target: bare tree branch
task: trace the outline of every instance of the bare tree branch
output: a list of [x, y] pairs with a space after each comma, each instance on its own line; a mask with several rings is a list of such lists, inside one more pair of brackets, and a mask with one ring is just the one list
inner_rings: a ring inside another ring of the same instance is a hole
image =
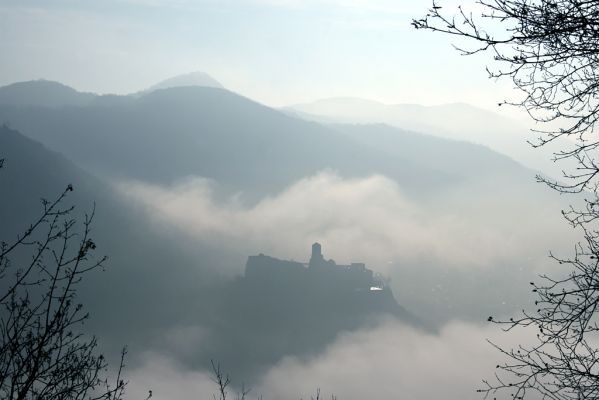
[[[120, 363], [114, 383], [103, 377], [107, 364], [104, 357], [96, 354], [97, 340], [82, 333], [81, 325], [88, 317], [81, 304], [77, 303], [77, 288], [85, 273], [103, 266], [106, 258], [93, 256], [96, 246], [91, 236], [91, 227], [94, 217], [94, 210], [85, 216], [82, 225], [73, 216], [73, 206], [64, 206], [65, 198], [74, 188], [70, 185], [53, 201], [42, 200], [43, 210], [40, 217], [10, 243], [0, 242], [0, 398], [10, 400], [27, 400], [32, 399], [55, 400], [63, 399], [118, 400], [122, 398], [126, 384], [122, 377], [126, 349], [122, 350]], [[23, 258], [22, 253], [29, 253], [29, 261]]]
[[[495, 66], [489, 70], [490, 77], [510, 79], [525, 96], [522, 101], [502, 103], [522, 107], [541, 127], [537, 141], [530, 143], [536, 148], [567, 136], [572, 144], [555, 152], [554, 160], [574, 160], [576, 167], [555, 180], [538, 175], [537, 180], [562, 193], [583, 193], [587, 205], [580, 209], [572, 207], [562, 213], [569, 223], [582, 231], [585, 240], [575, 246], [574, 256], [565, 260], [551, 255], [555, 262], [567, 268], [568, 273], [562, 279], [543, 275], [540, 283], [530, 282], [537, 299], [533, 311], [522, 311], [521, 316], [504, 321], [488, 320], [500, 324], [507, 332], [518, 328], [533, 329], [536, 333], [536, 343], [509, 349], [493, 344], [509, 361], [498, 366], [494, 379], [484, 381], [484, 387], [478, 391], [488, 396], [505, 393], [518, 400], [533, 394], [544, 399], [565, 400], [594, 399], [599, 397], [599, 328], [597, 319], [599, 303], [599, 173], [597, 125], [599, 118], [599, 0], [479, 0], [474, 3], [480, 12], [475, 15], [468, 13], [460, 6], [454, 15], [445, 14], [445, 9], [435, 0], [426, 16], [412, 21], [414, 28], [444, 33], [462, 39], [473, 47], [457, 49], [465, 55], [487, 52], [493, 55]], [[553, 130], [548, 123], [559, 124], [562, 128]]]

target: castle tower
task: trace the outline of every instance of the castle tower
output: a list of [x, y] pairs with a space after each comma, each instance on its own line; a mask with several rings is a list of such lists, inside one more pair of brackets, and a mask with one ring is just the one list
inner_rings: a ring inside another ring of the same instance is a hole
[[323, 266], [324, 262], [324, 258], [322, 254], [322, 249], [321, 245], [317, 242], [315, 242], [312, 246], [312, 254], [310, 259], [309, 266], [311, 268], [318, 268]]
[[323, 258], [322, 253], [322, 248], [320, 244], [321, 243], [315, 242], [312, 246], [312, 258]]

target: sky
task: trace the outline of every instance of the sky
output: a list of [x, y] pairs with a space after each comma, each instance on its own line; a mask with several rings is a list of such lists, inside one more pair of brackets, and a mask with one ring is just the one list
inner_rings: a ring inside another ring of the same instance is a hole
[[486, 56], [463, 57], [452, 48], [451, 37], [415, 30], [410, 24], [412, 18], [422, 17], [430, 5], [428, 0], [106, 0], [99, 1], [82, 0], [0, 0], [0, 53], [5, 61], [0, 64], [0, 85], [40, 78], [59, 81], [82, 91], [123, 94], [139, 91], [169, 77], [194, 71], [205, 71], [229, 89], [268, 105], [277, 107], [332, 97], [358, 97], [389, 103], [414, 103], [428, 105], [463, 102], [500, 112], [497, 103], [514, 95], [509, 82], [495, 82], [489, 79], [484, 67], [490, 59]]

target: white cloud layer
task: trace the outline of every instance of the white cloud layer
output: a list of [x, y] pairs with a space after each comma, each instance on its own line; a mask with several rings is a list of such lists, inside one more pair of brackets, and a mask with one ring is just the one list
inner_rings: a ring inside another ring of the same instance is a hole
[[[309, 360], [301, 360], [293, 357], [285, 359], [269, 371], [260, 382], [250, 385], [252, 389], [250, 398], [255, 398], [293, 400], [310, 398], [319, 387], [325, 399], [332, 394], [343, 400], [384, 399], [399, 399], [422, 400], [441, 398], [451, 400], [478, 399], [482, 396], [474, 391], [482, 386], [482, 379], [491, 378], [500, 359], [499, 353], [484, 340], [490, 336], [506, 346], [509, 339], [513, 344], [529, 340], [524, 331], [507, 337], [496, 327], [459, 323], [448, 324], [439, 334], [425, 333], [393, 321], [389, 321], [375, 328], [344, 334], [321, 355]], [[153, 390], [155, 400], [170, 399], [208, 398], [216, 389], [209, 374], [189, 371], [171, 359], [154, 353], [148, 353], [144, 363], [130, 374], [129, 398], [143, 398], [149, 389]]]
[[159, 231], [170, 230], [178, 240], [193, 246], [195, 242], [207, 245], [228, 256], [230, 267], [219, 271], [231, 275], [241, 274], [248, 255], [263, 253], [280, 258], [308, 262], [311, 243], [317, 241], [322, 244], [325, 257], [334, 259], [338, 263], [365, 262], [370, 268], [388, 278], [398, 302], [423, 320], [437, 326], [456, 318], [483, 322], [489, 315], [508, 315], [531, 304], [529, 283], [542, 271], [546, 273], [559, 266], [547, 259], [548, 249], [567, 255], [563, 250], [574, 241], [553, 205], [539, 204], [538, 198], [529, 195], [503, 195], [495, 189], [476, 187], [456, 188], [427, 200], [416, 201], [408, 196], [394, 181], [379, 175], [345, 180], [331, 171], [326, 171], [294, 183], [282, 192], [249, 206], [240, 201], [241, 196], [223, 197], [216, 194], [214, 184], [205, 179], [191, 178], [168, 187], [129, 182], [119, 185], [121, 191], [145, 208]]
[[[330, 171], [300, 180], [278, 195], [265, 198], [252, 207], [243, 206], [236, 196], [223, 201], [217, 200], [211, 182], [200, 178], [191, 178], [167, 188], [136, 182], [119, 185], [122, 191], [145, 206], [160, 226], [175, 227], [199, 240], [217, 243], [225, 243], [253, 254], [259, 252], [306, 261], [309, 247], [314, 241], [322, 242], [327, 257], [343, 257], [336, 262], [365, 261], [383, 271], [388, 262], [400, 260], [406, 264], [434, 263], [449, 268], [485, 268], [513, 258], [529, 259], [537, 248], [529, 235], [544, 226], [536, 225], [543, 216], [531, 216], [531, 227], [522, 226], [521, 221], [507, 222], [504, 217], [513, 210], [489, 203], [488, 216], [481, 218], [473, 210], [470, 218], [456, 210], [435, 211], [435, 204], [419, 204], [407, 197], [393, 180], [378, 175], [357, 179], [344, 179]], [[450, 200], [439, 199], [440, 206]], [[474, 209], [485, 206], [461, 206]], [[472, 203], [478, 202], [478, 198], [469, 198]], [[543, 250], [548, 245], [541, 239]], [[544, 257], [546, 250], [536, 253]]]
[[[391, 274], [391, 259], [408, 268], [419, 268], [410, 278], [399, 282], [399, 302], [419, 316], [430, 317], [435, 311], [449, 320], [473, 315], [479, 322], [493, 312], [488, 305], [505, 297], [513, 299], [519, 309], [526, 305], [510, 291], [520, 281], [525, 287], [527, 280], [507, 269], [510, 261], [516, 260], [532, 269], [537, 266], [532, 257], [548, 246], [547, 238], [555, 234], [546, 220], [547, 210], [539, 214], [527, 210], [524, 198], [505, 199], [470, 195], [463, 188], [429, 204], [414, 201], [393, 181], [380, 175], [346, 180], [329, 170], [298, 181], [280, 193], [248, 206], [235, 196], [222, 199], [215, 192], [215, 185], [206, 179], [190, 178], [168, 187], [129, 182], [118, 185], [121, 191], [147, 209], [160, 229], [173, 229], [193, 240], [220, 245], [225, 243], [237, 252], [247, 255], [262, 252], [283, 258], [307, 259], [310, 244], [317, 239], [324, 244], [325, 253], [339, 262], [365, 261], [376, 270]], [[443, 398], [451, 400], [481, 399], [476, 391], [482, 379], [492, 377], [500, 356], [484, 339], [497, 338], [500, 344], [519, 343], [529, 340], [524, 331], [505, 336], [497, 328], [453, 320], [441, 325], [439, 334], [423, 332], [393, 321], [352, 333], [344, 333], [319, 356], [311, 359], [289, 357], [272, 367], [259, 382], [253, 382], [250, 398], [279, 399], [309, 399], [318, 387], [326, 399], [332, 394], [343, 400], [400, 398], [413, 400]], [[153, 390], [153, 399], [184, 399], [210, 396], [216, 389], [208, 374], [187, 369], [185, 362], [186, 349], [201, 347], [204, 333], [199, 327], [179, 327], [166, 334], [167, 346], [159, 353], [147, 352], [144, 362], [130, 374], [129, 398], [145, 398], [149, 389]], [[437, 290], [450, 279], [458, 286], [436, 297], [423, 282], [438, 282]], [[472, 280], [472, 271], [483, 272]], [[415, 288], [415, 294], [409, 294], [409, 287]], [[509, 275], [504, 281], [494, 278]], [[443, 308], [454, 304], [454, 310]]]

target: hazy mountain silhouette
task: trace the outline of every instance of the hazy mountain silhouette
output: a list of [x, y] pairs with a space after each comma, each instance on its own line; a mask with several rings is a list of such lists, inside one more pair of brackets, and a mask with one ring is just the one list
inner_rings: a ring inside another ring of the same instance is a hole
[[42, 80], [29, 81], [14, 83], [0, 88], [0, 105], [29, 106], [49, 107], [56, 108], [66, 106], [82, 106], [90, 104], [96, 96], [95, 94], [79, 92], [72, 88], [57, 82]]
[[558, 178], [562, 176], [561, 170], [565, 167], [554, 163], [550, 160], [552, 148], [569, 148], [568, 142], [561, 140], [553, 145], [540, 149], [533, 149], [526, 140], [534, 141], [538, 137], [516, 121], [498, 114], [463, 103], [446, 104], [435, 106], [425, 106], [414, 104], [385, 104], [374, 101], [355, 98], [332, 98], [288, 107], [284, 110], [306, 119], [326, 123], [385, 123], [402, 129], [430, 134], [435, 136], [481, 144], [510, 157], [528, 167]]
[[[127, 103], [132, 99], [128, 96], [110, 95], [100, 95], [93, 93], [84, 93], [58, 82], [42, 79], [19, 82], [0, 87], [0, 105], [27, 106], [58, 108], [66, 106], [86, 106], [91, 104], [100, 105], [105, 105], [121, 103]], [[221, 84], [204, 72], [197, 71], [186, 74], [179, 75], [160, 82], [134, 95], [138, 96], [162, 89], [190, 86], [204, 87], [223, 88]]]
[[[329, 126], [350, 138], [364, 145], [395, 156], [401, 156], [415, 163], [426, 161], [426, 167], [468, 180], [488, 179], [493, 176], [515, 177], [522, 172], [523, 167], [507, 156], [498, 153], [484, 146], [469, 142], [452, 140], [404, 130], [384, 124], [330, 124]], [[473, 173], [474, 166], [484, 166], [482, 173]]]
[[395, 148], [391, 152], [376, 146], [364, 146], [360, 138], [351, 137], [335, 129], [292, 117], [221, 89], [197, 87], [185, 87], [154, 91], [137, 99], [114, 96], [81, 108], [48, 109], [0, 106], [0, 118], [49, 147], [62, 152], [78, 164], [98, 174], [162, 183], [168, 183], [185, 176], [198, 175], [212, 179], [235, 190], [257, 195], [276, 192], [292, 182], [330, 167], [346, 176], [361, 176], [376, 173], [391, 177], [414, 194], [436, 190], [455, 183], [459, 176], [484, 177], [487, 170], [502, 171], [508, 175], [518, 168], [515, 163], [493, 152], [486, 152], [484, 157], [475, 156], [476, 170], [470, 168], [444, 168], [442, 163], [451, 164], [463, 154], [473, 154], [481, 149], [456, 143], [451, 152], [437, 151], [437, 167], [431, 168], [428, 152], [420, 154], [409, 147], [422, 139], [420, 148], [424, 149], [434, 142], [437, 150], [447, 145], [447, 141], [436, 142], [434, 138], [412, 135], [409, 143]]
[[208, 87], [224, 89], [224, 87], [216, 80], [206, 73], [199, 71], [188, 73], [169, 78], [160, 82], [141, 92], [143, 94], [161, 89], [165, 89], [179, 87], [195, 86], [202, 87]]
[[[386, 123], [398, 126], [403, 129], [432, 134], [438, 136], [452, 135], [451, 139], [466, 140], [483, 145], [488, 141], [506, 142], [516, 135], [523, 136], [522, 127], [517, 122], [501, 116], [495, 113], [463, 103], [456, 103], [433, 106], [424, 106], [416, 104], [386, 104], [375, 101], [358, 98], [329, 98], [308, 103], [293, 105], [286, 108], [308, 118], [324, 118], [328, 122], [332, 121], [358, 123]], [[499, 137], [495, 137], [496, 130], [507, 130]], [[493, 137], [489, 138], [490, 133]]]

